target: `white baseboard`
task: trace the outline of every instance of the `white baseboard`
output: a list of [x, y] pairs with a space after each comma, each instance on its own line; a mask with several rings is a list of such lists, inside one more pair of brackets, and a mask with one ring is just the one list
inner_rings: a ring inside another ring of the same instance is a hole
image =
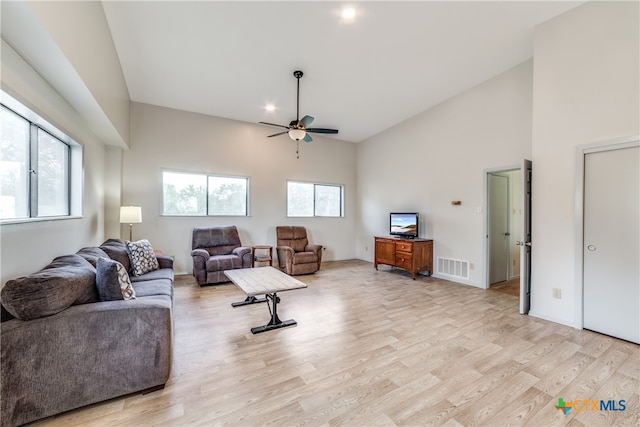
[[533, 310], [530, 310], [528, 314], [530, 316], [549, 321], [574, 328], [577, 329], [583, 329], [578, 325], [574, 324], [574, 323], [567, 320], [558, 318], [540, 313], [537, 312]]
[[482, 285], [454, 278], [454, 277], [435, 274], [432, 274], [431, 277], [432, 277], [453, 282], [478, 288], [483, 289], [485, 288]]

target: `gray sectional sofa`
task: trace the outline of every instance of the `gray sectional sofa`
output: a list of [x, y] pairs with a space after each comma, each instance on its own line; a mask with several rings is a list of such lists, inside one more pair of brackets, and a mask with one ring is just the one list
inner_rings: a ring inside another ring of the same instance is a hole
[[173, 258], [156, 256], [160, 268], [139, 276], [129, 276], [136, 295], [136, 299], [100, 301], [96, 285], [96, 266], [99, 257], [116, 260], [130, 271], [131, 267], [125, 242], [111, 238], [98, 247], [83, 248], [75, 254], [58, 257], [46, 267], [32, 275], [7, 282], [2, 290], [1, 357], [1, 413], [0, 424], [4, 426], [19, 425], [86, 405], [131, 393], [163, 386], [169, 377], [172, 358], [173, 314]]

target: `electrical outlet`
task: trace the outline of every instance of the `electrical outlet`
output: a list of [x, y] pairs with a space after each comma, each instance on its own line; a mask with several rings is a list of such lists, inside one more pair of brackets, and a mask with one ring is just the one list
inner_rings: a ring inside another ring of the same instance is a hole
[[561, 289], [555, 288], [553, 288], [552, 294], [553, 298], [560, 299], [562, 298], [561, 293]]

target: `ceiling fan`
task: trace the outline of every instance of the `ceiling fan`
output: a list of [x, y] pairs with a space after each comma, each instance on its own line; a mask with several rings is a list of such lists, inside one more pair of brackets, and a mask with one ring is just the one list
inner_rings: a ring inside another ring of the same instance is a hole
[[314, 119], [312, 116], [306, 115], [301, 119], [299, 117], [300, 89], [300, 79], [303, 75], [302, 71], [297, 70], [293, 72], [293, 76], [297, 79], [297, 108], [296, 119], [291, 121], [288, 126], [264, 122], [260, 122], [258, 123], [286, 129], [288, 130], [280, 132], [267, 136], [271, 137], [288, 134], [291, 139], [299, 143], [299, 141], [310, 142], [313, 140], [310, 133], [327, 134], [337, 134], [339, 130], [324, 128], [312, 128], [308, 127]]

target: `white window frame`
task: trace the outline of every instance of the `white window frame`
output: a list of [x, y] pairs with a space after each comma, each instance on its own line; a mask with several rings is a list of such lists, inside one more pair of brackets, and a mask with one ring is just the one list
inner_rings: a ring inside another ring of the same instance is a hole
[[[296, 180], [287, 180], [286, 185], [287, 198], [286, 205], [286, 217], [291, 218], [344, 218], [345, 214], [344, 210], [345, 188], [344, 184], [311, 182]], [[289, 183], [295, 183], [313, 185], [314, 188], [313, 193], [313, 215], [289, 215]], [[316, 205], [317, 201], [316, 197], [317, 193], [317, 187], [332, 187], [340, 189], [340, 211], [339, 215], [318, 215], [316, 212]]]
[[[29, 131], [29, 152], [28, 167], [29, 173], [25, 180], [28, 192], [26, 203], [27, 207], [27, 216], [20, 217], [0, 219], [0, 224], [8, 224], [71, 219], [82, 217], [83, 177], [82, 169], [83, 155], [83, 147], [66, 134], [29, 108], [3, 91], [0, 91], [0, 108], [6, 109], [28, 123]], [[65, 196], [66, 213], [48, 216], [38, 215], [38, 132], [43, 132], [68, 147], [65, 162], [66, 188], [64, 192]]]

